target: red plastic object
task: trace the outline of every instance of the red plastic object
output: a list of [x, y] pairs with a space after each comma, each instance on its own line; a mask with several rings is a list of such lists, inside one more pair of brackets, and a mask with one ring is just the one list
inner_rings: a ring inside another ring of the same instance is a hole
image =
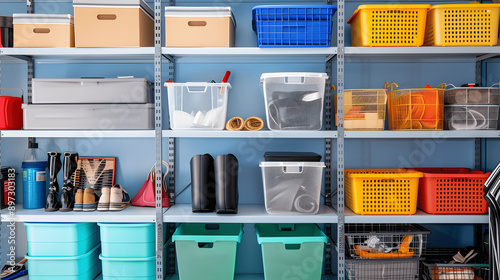
[[0, 96], [0, 130], [18, 130], [22, 129], [23, 125], [22, 98], [18, 97], [4, 96]]
[[492, 172], [485, 173], [481, 171], [471, 170], [464, 168], [412, 168], [425, 174], [420, 180], [418, 195], [418, 208], [430, 214], [482, 214], [487, 213], [487, 203], [484, 198], [483, 189], [484, 183]]
[[226, 71], [226, 72], [222, 80], [222, 83], [227, 83], [227, 82], [229, 78], [231, 73], [230, 71]]

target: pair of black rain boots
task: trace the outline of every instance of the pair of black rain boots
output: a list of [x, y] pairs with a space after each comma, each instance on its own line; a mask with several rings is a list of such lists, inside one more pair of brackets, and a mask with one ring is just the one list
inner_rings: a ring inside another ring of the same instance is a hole
[[[74, 195], [74, 188], [71, 177], [76, 170], [78, 165], [78, 153], [70, 152], [64, 152], [64, 166], [61, 162], [61, 153], [52, 151], [53, 152], [48, 152], [48, 159], [49, 179], [50, 185], [45, 207], [45, 212], [52, 212], [57, 211], [68, 212], [73, 210], [75, 202]], [[60, 201], [58, 200], [59, 184], [57, 180], [57, 175], [60, 171], [63, 166], [63, 185], [60, 197]]]
[[230, 154], [217, 156], [215, 160], [208, 154], [197, 155], [192, 158], [190, 163], [191, 167], [192, 212], [211, 212], [216, 211], [217, 214], [238, 214], [238, 160], [234, 155]]

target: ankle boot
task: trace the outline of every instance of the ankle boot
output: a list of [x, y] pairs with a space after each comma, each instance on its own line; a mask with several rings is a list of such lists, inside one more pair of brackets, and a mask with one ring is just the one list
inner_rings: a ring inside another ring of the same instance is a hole
[[79, 187], [76, 191], [75, 196], [75, 202], [74, 206], [73, 211], [83, 211], [83, 205], [84, 189], [80, 188]]
[[63, 170], [64, 180], [61, 195], [61, 206], [60, 211], [65, 212], [73, 210], [75, 201], [73, 196], [74, 188], [71, 177], [77, 168], [78, 157], [78, 153], [66, 152], [64, 154]]
[[60, 207], [60, 203], [57, 198], [59, 189], [59, 186], [57, 180], [57, 175], [62, 167], [61, 158], [60, 160], [61, 153], [55, 152], [48, 152], [48, 157], [49, 179], [50, 184], [49, 189], [49, 193], [47, 197], [45, 208], [45, 212], [52, 212], [57, 211]]

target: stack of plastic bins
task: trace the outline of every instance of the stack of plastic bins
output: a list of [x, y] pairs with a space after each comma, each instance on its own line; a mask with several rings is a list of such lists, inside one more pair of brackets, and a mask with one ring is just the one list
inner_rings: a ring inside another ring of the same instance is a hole
[[325, 164], [321, 161], [321, 156], [313, 153], [271, 153], [269, 152], [264, 155], [266, 161], [259, 163], [262, 171], [265, 205], [267, 213], [272, 214], [314, 214], [318, 213], [320, 205], [320, 197], [322, 185], [323, 171]]
[[177, 228], [172, 237], [172, 240], [175, 244], [179, 277], [180, 280], [230, 280], [234, 279], [237, 245], [241, 240], [243, 232], [243, 228], [242, 224], [183, 224]]
[[427, 236], [430, 232], [424, 228], [418, 225], [402, 224], [348, 224], [345, 229], [346, 247], [346, 271], [350, 280], [411, 280], [418, 279], [419, 273], [419, 263], [422, 259], [420, 258], [427, 243]]
[[322, 126], [323, 109], [325, 89], [325, 82], [328, 77], [326, 73], [263, 73], [261, 76], [261, 83], [263, 86], [266, 110], [267, 125], [270, 130], [320, 130]]
[[[387, 98], [386, 89], [346, 89], [344, 92], [344, 128], [347, 130], [384, 130], [386, 110]], [[334, 96], [335, 109], [337, 105], [337, 95]], [[337, 113], [335, 116], [337, 121]]]
[[391, 130], [443, 130], [444, 106], [444, 89], [427, 87], [426, 88], [418, 89], [412, 89], [390, 90], [388, 93], [388, 106], [389, 128]]
[[423, 175], [421, 172], [404, 169], [345, 169], [345, 201], [347, 206], [356, 214], [369, 215], [411, 215], [416, 213], [418, 193], [419, 180]]
[[95, 223], [25, 223], [27, 231], [28, 249], [27, 260], [28, 258], [28, 264], [29, 280], [56, 280], [60, 279], [89, 280], [93, 280], [101, 271], [101, 263], [99, 260], [100, 249], [99, 229]]
[[321, 276], [324, 250], [324, 243], [327, 243], [327, 236], [314, 224], [255, 224], [258, 243], [261, 244], [265, 278], [266, 280], [285, 279], [297, 279], [320, 280]]
[[99, 257], [102, 261], [103, 280], [156, 280], [156, 252], [155, 223], [99, 223], [102, 243], [102, 253]]
[[444, 129], [449, 130], [496, 130], [498, 126], [500, 92], [500, 88], [486, 87], [454, 87], [446, 90], [444, 99], [445, 105], [444, 107], [445, 117]]

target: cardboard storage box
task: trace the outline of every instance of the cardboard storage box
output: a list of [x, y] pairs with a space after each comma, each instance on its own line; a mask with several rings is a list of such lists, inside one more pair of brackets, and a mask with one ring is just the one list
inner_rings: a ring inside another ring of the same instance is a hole
[[236, 23], [230, 7], [186, 7], [170, 6], [165, 8], [166, 47], [234, 47], [234, 36], [236, 27]]
[[75, 47], [74, 30], [74, 23], [72, 15], [38, 14], [13, 14], [14, 36], [14, 47], [21, 48]]
[[44, 79], [34, 78], [32, 81], [33, 86], [32, 91], [32, 104], [59, 104], [78, 103], [82, 104], [109, 103], [153, 103], [153, 96], [152, 83], [144, 78], [110, 78], [106, 79], [102, 78], [66, 79]]
[[154, 26], [153, 11], [144, 0], [74, 0], [75, 25], [76, 47], [152, 47], [154, 44]]

